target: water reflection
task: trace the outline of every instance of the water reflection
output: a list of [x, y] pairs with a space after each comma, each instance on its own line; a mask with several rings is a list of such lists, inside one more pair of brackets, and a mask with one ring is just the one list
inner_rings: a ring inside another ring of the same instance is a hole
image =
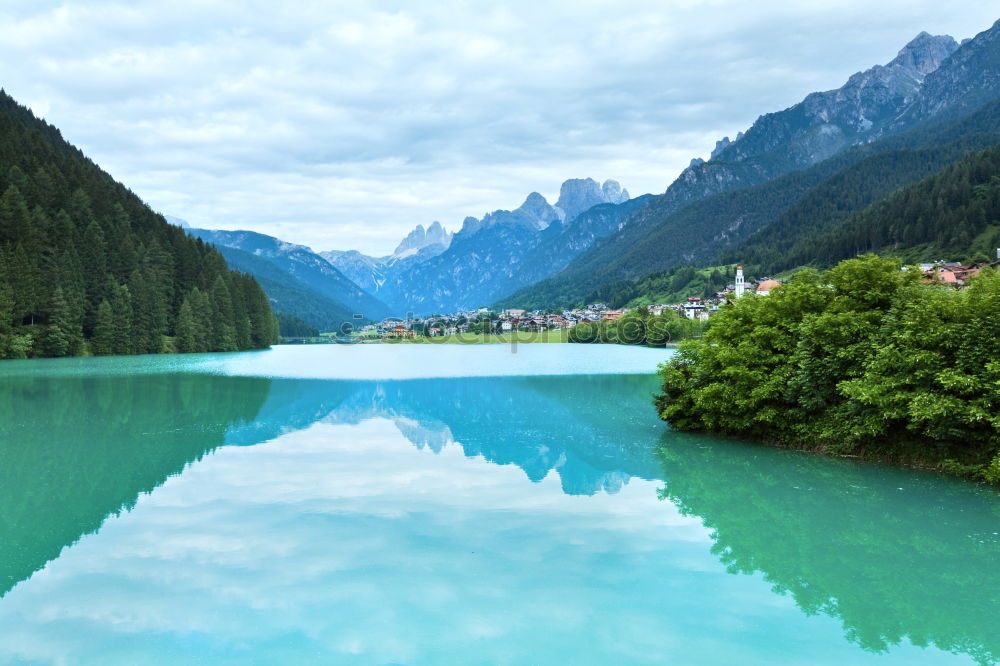
[[660, 496], [673, 502], [686, 515], [698, 516], [712, 532], [713, 552], [733, 574], [762, 573], [777, 594], [790, 595], [805, 614], [827, 614], [842, 621], [846, 637], [868, 651], [881, 652], [907, 638], [917, 646], [935, 645], [943, 650], [971, 655], [978, 663], [991, 664], [1000, 659], [1000, 497], [994, 490], [951, 479], [737, 443], [667, 433], [661, 453], [665, 485]]
[[378, 417], [393, 421], [401, 433], [418, 448], [439, 452], [450, 442], [461, 447], [467, 456], [480, 456], [493, 463], [518, 465], [532, 481], [540, 480], [555, 469], [567, 494], [593, 494], [601, 490], [613, 492], [631, 477], [656, 478], [660, 470], [653, 453], [662, 427], [655, 419], [635, 417], [650, 409], [650, 397], [657, 385], [650, 376], [590, 376], [582, 377], [517, 377], [409, 380], [392, 382], [301, 380], [272, 380], [268, 398], [255, 421], [230, 430], [225, 443], [248, 446], [318, 422], [353, 424]]
[[143, 375], [112, 377], [9, 377], [0, 379], [0, 597], [85, 534], [95, 531], [107, 517], [131, 508], [140, 494], [150, 492], [168, 477], [222, 444], [229, 429], [253, 422], [268, 393], [270, 380], [188, 375], [174, 376]]
[[[221, 445], [267, 447], [271, 441], [318, 424], [342, 425], [387, 420], [428, 460], [459, 447], [464, 455], [519, 469], [532, 483], [557, 477], [563, 495], [614, 496], [634, 478], [662, 482], [661, 496], [709, 527], [714, 544], [703, 560], [723, 563], [730, 573], [761, 574], [776, 593], [790, 597], [803, 612], [838, 618], [848, 639], [874, 653], [907, 639], [918, 646], [932, 645], [991, 664], [1000, 654], [1000, 501], [993, 491], [940, 478], [666, 432], [649, 407], [656, 379], [648, 376], [489, 377], [379, 381], [276, 379], [159, 373], [133, 376], [10, 376], [0, 379], [0, 597], [105, 521]], [[621, 551], [599, 554], [607, 562], [628, 563], [629, 584], [639, 595], [660, 585], [664, 594], [681, 585], [698, 587], [674, 559], [682, 550], [692, 568], [690, 549], [664, 542], [629, 553], [632, 530], [619, 534]], [[507, 535], [530, 534], [540, 541], [557, 528], [539, 516], [519, 518]], [[438, 488], [435, 503], [425, 510], [427, 524], [445, 532], [448, 488]], [[337, 543], [364, 544], [375, 538], [367, 523], [338, 518], [338, 529], [354, 537]], [[413, 522], [408, 529], [390, 551], [427, 548], [423, 528]], [[561, 541], [537, 545], [572, 561], [574, 533], [563, 526]], [[615, 572], [580, 569], [563, 581], [568, 594], [588, 576], [615, 581]], [[664, 617], [680, 624], [687, 608], [675, 599], [663, 599]], [[272, 522], [290, 531], [296, 518], [286, 505]], [[445, 550], [460, 548], [467, 534], [457, 527]], [[383, 455], [382, 450], [358, 441], [359, 455]], [[485, 498], [464, 514], [492, 510]], [[659, 518], [650, 513], [629, 518], [652, 524]], [[263, 506], [252, 507], [261, 520], [269, 514]], [[481, 564], [466, 553], [471, 573]], [[506, 546], [499, 540], [490, 547], [500, 554]], [[605, 516], [602, 535], [614, 533]], [[234, 500], [233, 516], [247, 508]], [[403, 485], [397, 494], [420, 491]], [[514, 492], [533, 492], [526, 483]], [[387, 560], [385, 573], [398, 564]], [[387, 525], [385, 534], [401, 534]]]

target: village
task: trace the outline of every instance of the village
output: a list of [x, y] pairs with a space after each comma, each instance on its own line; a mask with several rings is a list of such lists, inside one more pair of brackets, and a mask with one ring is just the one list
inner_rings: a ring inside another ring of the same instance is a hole
[[[578, 325], [617, 320], [629, 313], [631, 309], [615, 309], [603, 303], [593, 303], [581, 308], [556, 311], [509, 309], [495, 311], [485, 307], [448, 314], [437, 314], [427, 317], [388, 318], [376, 323], [364, 325], [357, 332], [359, 338], [373, 340], [399, 340], [419, 337], [442, 337], [466, 334], [503, 334], [515, 332], [534, 332], [568, 330]], [[766, 279], [751, 284], [744, 281], [742, 267], [736, 273], [736, 281], [725, 290], [715, 294], [713, 298], [689, 297], [684, 303], [670, 304], [652, 304], [645, 307], [649, 314], [657, 316], [672, 311], [688, 319], [706, 321], [723, 305], [731, 299], [750, 292], [760, 295], [766, 295], [781, 283], [776, 280]]]
[[[381, 321], [362, 326], [353, 333], [359, 341], [402, 340], [424, 337], [432, 338], [471, 334], [480, 335], [497, 335], [515, 332], [535, 332], [568, 330], [578, 325], [617, 320], [633, 310], [617, 309], [602, 303], [593, 303], [581, 308], [556, 311], [509, 309], [494, 311], [487, 307], [445, 314], [436, 314], [426, 317], [387, 318]], [[780, 280], [767, 278], [751, 281], [745, 279], [742, 266], [737, 266], [733, 282], [710, 298], [693, 296], [680, 303], [645, 305], [649, 315], [658, 316], [671, 312], [690, 320], [707, 321], [726, 304], [747, 294], [766, 296], [781, 284]], [[935, 281], [960, 290], [986, 267], [1000, 268], [1000, 248], [995, 262], [967, 264], [940, 260], [917, 265], [926, 282]]]

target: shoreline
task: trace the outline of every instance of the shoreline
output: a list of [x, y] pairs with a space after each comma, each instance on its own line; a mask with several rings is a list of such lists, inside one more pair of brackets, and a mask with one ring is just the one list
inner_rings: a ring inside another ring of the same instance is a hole
[[793, 451], [831, 459], [846, 459], [875, 464], [891, 468], [926, 472], [973, 483], [1000, 491], [1000, 486], [984, 478], [982, 465], [964, 463], [948, 458], [936, 460], [932, 458], [911, 454], [907, 455], [887, 452], [875, 452], [862, 447], [849, 453], [839, 453], [828, 450], [825, 444], [790, 443], [779, 440], [771, 440], [745, 435], [703, 430], [684, 430], [664, 421], [672, 429], [690, 434], [711, 436], [729, 441], [741, 445]]

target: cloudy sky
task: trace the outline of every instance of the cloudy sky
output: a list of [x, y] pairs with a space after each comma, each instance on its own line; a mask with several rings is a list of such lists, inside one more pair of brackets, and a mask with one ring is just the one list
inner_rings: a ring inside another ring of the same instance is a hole
[[0, 2], [0, 84], [156, 209], [207, 228], [252, 229], [322, 249], [351, 249], [386, 254], [413, 225], [437, 220], [454, 229], [465, 216], [516, 206], [534, 189], [554, 201], [561, 181], [571, 177], [616, 178], [634, 194], [663, 191], [693, 156], [707, 157], [717, 139], [748, 127], [759, 114], [787, 107], [812, 91], [839, 87], [851, 73], [888, 60], [921, 30], [965, 39], [990, 26], [998, 17], [989, 3], [940, 0], [843, 0], [751, 3], [708, 0], [561, 1], [512, 3], [445, 0], [433, 3], [392, 2], [151, 0], [126, 2]]

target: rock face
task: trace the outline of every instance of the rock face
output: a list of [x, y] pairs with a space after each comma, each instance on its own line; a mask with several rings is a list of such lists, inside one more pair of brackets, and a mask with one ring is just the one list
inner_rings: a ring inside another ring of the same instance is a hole
[[442, 246], [442, 251], [450, 245], [452, 234], [446, 231], [438, 221], [434, 221], [426, 230], [420, 224], [402, 240], [394, 251], [393, 256], [398, 257], [408, 252], [412, 254], [426, 247], [436, 245]]
[[[893, 60], [885, 65], [878, 65], [850, 77], [844, 86], [835, 90], [810, 94], [800, 103], [782, 111], [762, 116], [737, 140], [717, 147], [711, 161], [735, 162], [754, 161], [756, 169], [767, 177], [773, 177], [779, 173], [811, 165], [871, 136], [875, 136], [913, 100], [925, 78], [937, 69], [959, 46], [951, 36], [933, 36], [923, 32], [904, 47]], [[763, 166], [764, 155], [774, 165]]]
[[621, 203], [630, 199], [627, 190], [623, 190], [618, 182], [613, 180], [607, 180], [602, 186], [589, 177], [585, 179], [571, 179], [564, 182], [561, 187], [559, 198], [555, 206], [560, 212], [561, 219], [571, 220], [586, 210], [602, 203]]
[[[602, 185], [591, 178], [569, 180], [562, 184], [558, 204], [553, 206], [539, 193], [533, 192], [514, 210], [496, 210], [479, 218], [467, 217], [446, 248], [430, 256], [427, 251], [442, 245], [424, 246], [421, 253], [383, 269], [375, 293], [401, 315], [410, 312], [418, 314], [446, 313], [490, 304], [530, 282], [551, 275], [597, 239], [615, 231], [628, 210], [629, 195], [616, 181], [608, 180]], [[354, 275], [346, 265], [346, 253], [330, 259], [350, 276]], [[419, 227], [403, 244], [416, 244], [421, 237]], [[434, 225], [423, 234], [424, 239], [431, 234]]]
[[[596, 276], [606, 267], [607, 282], [625, 278], [611, 268], [634, 247], [645, 243], [693, 204], [717, 195], [767, 183], [792, 172], [802, 172], [850, 148], [865, 145], [930, 123], [956, 120], [1000, 96], [1000, 20], [989, 29], [959, 45], [952, 37], [920, 34], [900, 50], [891, 61], [856, 74], [837, 90], [809, 94], [799, 103], [784, 110], [760, 116], [750, 129], [731, 140], [727, 137], [717, 143], [708, 162], [696, 158], [663, 193], [624, 222], [625, 231], [602, 240], [545, 283], [543, 291], [572, 298], [585, 296], [577, 291], [601, 285], [585, 286], [580, 276]], [[726, 212], [734, 229], [751, 210], [733, 210]], [[630, 267], [634, 277], [671, 266], [644, 267], [641, 263]], [[518, 294], [519, 299], [532, 289], [531, 285]]]
[[889, 127], [890, 131], [897, 131], [925, 119], [938, 116], [943, 113], [957, 114], [971, 110], [980, 105], [997, 97], [1000, 92], [1000, 21], [997, 21], [991, 28], [966, 41], [946, 60], [938, 67], [928, 72], [918, 93], [907, 107]]
[[[807, 168], [848, 148], [910, 127], [928, 114], [907, 110], [918, 105], [932, 106], [924, 100], [932, 86], [941, 90], [929, 95], [934, 98], [946, 97], [951, 77], [943, 76], [961, 57], [969, 61], [967, 69], [980, 68], [996, 73], [997, 65], [989, 67], [980, 51], [995, 52], [979, 46], [987, 41], [986, 32], [960, 47], [952, 37], [920, 34], [900, 50], [896, 57], [885, 65], [878, 65], [850, 77], [844, 86], [835, 90], [810, 94], [803, 101], [784, 110], [763, 115], [747, 130], [731, 141], [727, 136], [717, 143], [708, 162], [696, 157], [668, 188], [657, 203], [657, 215], [635, 220], [633, 226], [650, 225], [690, 203], [720, 193], [763, 183], [790, 172]], [[980, 85], [995, 84], [988, 73], [972, 77]]]

